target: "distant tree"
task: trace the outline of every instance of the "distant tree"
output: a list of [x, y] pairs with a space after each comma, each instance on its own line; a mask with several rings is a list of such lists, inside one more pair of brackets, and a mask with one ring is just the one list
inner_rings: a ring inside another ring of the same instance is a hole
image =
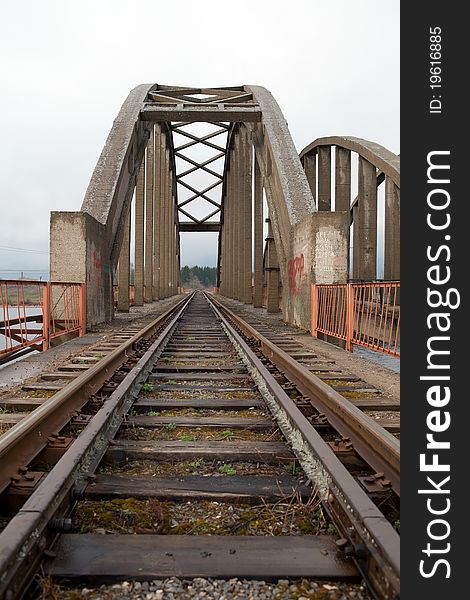
[[201, 267], [197, 265], [190, 267], [186, 265], [181, 268], [181, 280], [183, 286], [194, 287], [199, 289], [202, 287], [212, 287], [216, 285], [217, 269], [216, 267]]
[[194, 275], [192, 275], [188, 283], [188, 287], [192, 288], [193, 289], [202, 289], [205, 287], [198, 278]]
[[183, 284], [187, 284], [189, 282], [190, 278], [190, 269], [188, 266], [184, 266], [181, 270], [181, 279]]

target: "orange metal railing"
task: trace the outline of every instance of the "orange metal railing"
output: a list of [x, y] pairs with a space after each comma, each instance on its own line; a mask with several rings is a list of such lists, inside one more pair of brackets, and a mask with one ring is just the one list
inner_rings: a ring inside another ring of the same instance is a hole
[[346, 341], [346, 350], [352, 351], [352, 345], [358, 345], [395, 356], [400, 356], [400, 309], [399, 302], [400, 282], [370, 282], [368, 283], [357, 283], [322, 285], [312, 285], [312, 307], [311, 330], [312, 335], [316, 337], [320, 333]]
[[25, 349], [42, 350], [49, 348], [53, 339], [68, 334], [84, 335], [86, 326], [85, 297], [85, 284], [79, 283], [46, 282], [18, 280], [0, 280], [0, 360], [12, 357], [20, 351]]

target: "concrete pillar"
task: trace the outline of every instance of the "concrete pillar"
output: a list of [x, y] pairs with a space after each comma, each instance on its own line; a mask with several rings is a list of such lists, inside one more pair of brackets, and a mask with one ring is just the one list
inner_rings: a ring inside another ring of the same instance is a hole
[[241, 189], [242, 221], [241, 219], [243, 252], [242, 279], [241, 300], [246, 304], [252, 304], [252, 146], [249, 132], [247, 128], [243, 125], [242, 130], [241, 163]]
[[266, 267], [267, 277], [267, 313], [276, 313], [280, 311], [279, 304], [279, 266], [276, 248], [269, 217], [267, 220], [268, 225], [268, 236], [266, 237], [267, 245]]
[[227, 186], [225, 198], [224, 215], [224, 222], [225, 240], [224, 255], [223, 262], [224, 260], [225, 294], [227, 297], [231, 297], [232, 289], [232, 275], [231, 252], [231, 246], [232, 242], [231, 237], [231, 214], [232, 210], [231, 205], [232, 204], [231, 191], [232, 174], [233, 168], [232, 160], [230, 158], [230, 165], [227, 174]]
[[[173, 220], [173, 225], [172, 229], [173, 233], [172, 238], [172, 270], [171, 283], [172, 281], [171, 290], [171, 295], [175, 295], [176, 272], [176, 257], [177, 259], [176, 250], [176, 230], [174, 222], [174, 212], [172, 209]], [[172, 207], [173, 209], [173, 201], [172, 203]]]
[[119, 259], [118, 290], [118, 295], [117, 310], [123, 312], [129, 312], [130, 308], [130, 239], [131, 219], [129, 213], [125, 222], [124, 233]]
[[310, 188], [313, 197], [316, 205], [317, 191], [317, 169], [316, 167], [317, 157], [316, 153], [310, 153], [312, 154], [305, 155], [303, 159], [303, 165], [304, 169]]
[[231, 188], [231, 194], [230, 229], [232, 233], [231, 238], [231, 247], [230, 252], [232, 264], [232, 292], [231, 296], [235, 301], [238, 297], [238, 256], [237, 252], [238, 244], [238, 221], [237, 219], [238, 207], [238, 143], [236, 139], [233, 151], [233, 166]]
[[165, 136], [162, 136], [163, 140], [162, 151], [162, 172], [163, 176], [162, 191], [160, 203], [161, 220], [159, 230], [159, 234], [161, 241], [160, 268], [161, 291], [160, 298], [166, 298], [166, 280], [167, 282], [165, 267], [167, 259], [167, 254], [166, 241], [168, 234], [166, 230], [167, 183], [166, 156], [166, 140]]
[[176, 217], [175, 208], [175, 199], [173, 196], [172, 207], [172, 216], [174, 225], [173, 226], [174, 233], [173, 240], [173, 258], [174, 262], [173, 279], [173, 295], [178, 293], [178, 273], [179, 272], [178, 265], [178, 247], [177, 230], [177, 226], [175, 221]]
[[161, 126], [158, 122], [155, 126], [154, 157], [154, 182], [153, 205], [153, 259], [152, 296], [153, 300], [159, 300], [159, 265], [160, 261], [159, 250], [159, 237], [160, 227], [159, 210], [161, 187], [161, 182], [163, 175], [161, 167], [161, 141], [162, 135], [161, 130]]
[[[180, 246], [179, 233], [177, 228], [176, 247], [177, 247], [176, 270], [176, 276], [175, 293], [179, 294], [179, 289], [181, 285], [180, 280], [181, 280], [180, 273], [181, 266], [180, 253]], [[175, 205], [175, 208], [176, 220], [178, 217], [176, 206]]]
[[351, 199], [351, 154], [350, 150], [338, 147], [336, 147], [335, 162], [335, 211], [349, 211]]
[[[171, 261], [170, 284], [170, 294], [171, 296], [175, 294], [176, 265], [176, 234], [174, 220], [174, 213], [172, 209], [170, 213], [172, 220], [172, 224], [170, 229], [171, 233], [171, 240], [170, 255]], [[171, 208], [173, 208], [173, 198], [171, 198]]]
[[360, 245], [360, 239], [361, 235], [360, 233], [359, 210], [357, 202], [352, 209], [353, 223], [353, 246], [352, 255], [353, 261], [352, 278], [356, 280], [360, 279], [361, 274], [360, 265], [360, 253], [359, 249]]
[[144, 282], [145, 286], [144, 295], [145, 302], [152, 302], [153, 296], [153, 245], [154, 241], [153, 237], [154, 229], [153, 231], [154, 187], [154, 136], [152, 129], [147, 146], [146, 157], [146, 204], [145, 227], [145, 263]]
[[175, 199], [172, 195], [171, 209], [171, 213], [173, 221], [173, 273], [171, 277], [172, 285], [171, 289], [172, 291], [172, 296], [174, 296], [177, 292], [178, 271], [177, 267], [178, 261], [177, 249], [176, 236], [175, 209]]
[[267, 272], [267, 313], [276, 313], [280, 312], [279, 301], [279, 283], [280, 281], [279, 268], [270, 268]]
[[137, 178], [135, 197], [135, 242], [134, 265], [134, 306], [142, 306], [144, 302], [144, 209], [145, 187], [145, 162], [143, 158]]
[[[174, 244], [174, 274], [173, 295], [178, 293], [179, 269], [179, 262], [178, 245], [177, 226], [175, 222], [174, 231], [175, 229]], [[173, 216], [175, 213], [173, 210]]]
[[245, 248], [244, 244], [243, 227], [243, 220], [244, 216], [243, 205], [243, 158], [242, 156], [243, 152], [242, 145], [243, 147], [242, 127], [241, 125], [237, 135], [236, 144], [236, 172], [235, 185], [236, 215], [235, 221], [236, 233], [236, 245], [234, 249], [234, 257], [236, 265], [235, 274], [235, 286], [236, 284], [235, 297], [237, 300], [242, 301], [243, 295], [242, 291], [244, 278], [243, 273]]
[[318, 149], [318, 211], [331, 211], [331, 146], [320, 146]]
[[260, 168], [255, 158], [254, 165], [254, 255], [254, 278], [253, 301], [254, 307], [262, 307], [263, 303], [263, 283], [264, 279], [263, 266], [263, 182]]
[[[174, 220], [172, 211], [173, 199], [171, 180], [171, 172], [169, 169], [168, 174], [168, 196], [167, 217], [168, 239], [168, 293], [167, 291], [168, 296], [172, 296], [173, 274], [173, 257], [174, 259], [173, 250], [174, 228]], [[170, 157], [168, 151], [168, 166], [170, 162]]]
[[231, 172], [232, 166], [230, 162], [226, 177], [227, 177], [226, 190], [224, 201], [224, 221], [223, 225], [225, 238], [225, 242], [223, 251], [224, 277], [224, 295], [229, 297], [230, 293], [230, 262], [229, 258], [230, 238], [229, 221], [230, 223], [230, 190]]
[[391, 280], [400, 280], [400, 190], [395, 184], [392, 179], [387, 176], [385, 178], [385, 239], [384, 262], [384, 278]]
[[86, 295], [87, 329], [105, 321], [110, 321], [114, 316], [114, 307], [112, 281], [112, 267], [110, 260], [105, 226], [85, 212], [51, 212], [50, 231], [50, 272], [51, 280], [67, 282], [73, 281], [86, 283]]
[[226, 222], [228, 237], [227, 253], [228, 263], [228, 297], [234, 298], [234, 292], [235, 288], [234, 281], [235, 270], [234, 265], [234, 250], [235, 242], [234, 238], [235, 234], [234, 221], [234, 206], [235, 202], [234, 193], [234, 177], [236, 165], [235, 164], [235, 158], [234, 149], [232, 148], [231, 153], [229, 179], [228, 202], [229, 213], [227, 223]]
[[167, 150], [167, 162], [168, 176], [167, 180], [168, 184], [167, 193], [167, 213], [166, 218], [168, 237], [167, 242], [168, 264], [167, 289], [167, 297], [171, 296], [172, 280], [173, 255], [172, 248], [172, 243], [174, 235], [172, 207], [173, 202], [172, 187], [171, 182], [170, 159], [169, 150]]
[[359, 225], [358, 254], [360, 279], [367, 280], [376, 280], [377, 241], [377, 176], [376, 169], [370, 162], [359, 156], [358, 171], [358, 209]]
[[159, 185], [157, 191], [158, 195], [157, 204], [157, 212], [155, 216], [158, 221], [157, 223], [155, 244], [156, 246], [156, 254], [158, 258], [157, 270], [158, 292], [159, 298], [164, 298], [163, 263], [164, 250], [163, 239], [164, 215], [164, 203], [163, 199], [165, 194], [166, 178], [165, 166], [166, 162], [165, 153], [165, 136], [161, 132], [159, 139], [159, 144], [160, 146], [158, 167], [160, 172]]
[[173, 280], [174, 256], [173, 248], [174, 232], [174, 220], [172, 210], [173, 201], [171, 181], [171, 173], [169, 170], [168, 183], [168, 198], [167, 217], [168, 239], [168, 296], [172, 296]]
[[165, 142], [164, 181], [164, 193], [162, 198], [163, 218], [161, 232], [163, 240], [163, 254], [162, 258], [163, 280], [163, 297], [166, 298], [169, 294], [169, 279], [170, 275], [169, 268], [170, 263], [169, 250], [169, 238], [170, 234], [168, 221], [169, 203], [169, 153]]
[[[226, 287], [225, 279], [226, 275], [226, 262], [225, 258], [226, 244], [226, 231], [224, 223], [226, 216], [226, 208], [225, 197], [222, 198], [223, 206], [223, 218], [221, 215], [221, 225], [219, 235], [219, 290], [221, 295], [225, 295]], [[227, 177], [227, 170], [225, 174]]]

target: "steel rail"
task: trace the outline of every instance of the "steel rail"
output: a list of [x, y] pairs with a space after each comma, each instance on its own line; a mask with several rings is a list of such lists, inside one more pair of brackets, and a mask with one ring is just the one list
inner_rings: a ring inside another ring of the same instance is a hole
[[16, 598], [21, 593], [27, 581], [36, 570], [51, 537], [48, 525], [52, 518], [59, 512], [67, 512], [67, 504], [73, 503], [72, 490], [75, 496], [79, 496], [87, 484], [87, 476], [95, 470], [108, 446], [108, 441], [118, 430], [140, 387], [152, 370], [155, 356], [163, 347], [194, 294], [191, 294], [132, 338], [143, 337], [143, 331], [149, 332], [156, 322], [162, 323], [169, 314], [173, 313], [171, 320], [150, 347], [123, 380], [68, 450], [56, 464], [27, 501], [0, 534], [0, 598]]
[[49, 436], [57, 432], [66, 425], [74, 413], [85, 405], [91, 395], [97, 391], [103, 384], [125, 360], [132, 350], [136, 342], [145, 337], [150, 337], [158, 327], [180, 307], [188, 298], [184, 298], [179, 302], [118, 347], [65, 386], [4, 434], [0, 438], [0, 493], [4, 491], [10, 483], [12, 476], [18, 472], [18, 468], [26, 465], [47, 445]]
[[377, 472], [383, 472], [395, 493], [400, 494], [400, 441], [379, 425], [372, 419], [317, 377], [301, 364], [261, 334], [232, 311], [213, 298], [210, 299], [225, 314], [249, 337], [257, 341], [263, 354], [268, 358], [296, 385], [300, 392], [309, 398], [313, 406], [321, 413], [325, 414], [331, 425], [343, 436], [350, 439], [356, 452]]
[[222, 306], [212, 298], [205, 294], [215, 313], [221, 321], [229, 335], [247, 359], [254, 370], [258, 372], [269, 391], [294, 427], [320, 462], [323, 472], [319, 473], [319, 480], [328, 479], [328, 491], [322, 493], [325, 507], [331, 515], [336, 525], [351, 545], [352, 555], [359, 569], [378, 598], [390, 600], [399, 598], [400, 564], [400, 546], [399, 535], [345, 467], [334, 454], [313, 426], [295, 405], [281, 386], [236, 330], [234, 326], [218, 307]]

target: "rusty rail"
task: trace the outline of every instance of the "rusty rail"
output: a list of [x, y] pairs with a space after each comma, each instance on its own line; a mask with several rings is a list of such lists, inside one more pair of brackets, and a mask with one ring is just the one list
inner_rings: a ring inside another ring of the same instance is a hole
[[352, 352], [353, 345], [363, 346], [376, 351], [400, 357], [400, 308], [399, 304], [400, 282], [371, 282], [366, 283], [331, 284], [327, 285], [312, 285], [311, 291], [312, 301], [311, 333], [315, 338], [320, 333], [345, 341], [347, 350]]
[[[316, 390], [317, 398], [321, 389], [326, 399], [325, 407], [338, 396], [344, 406], [344, 399], [322, 382], [242, 319], [212, 297], [206, 297], [229, 333], [250, 364], [259, 374], [278, 405], [311, 449], [321, 464], [322, 474], [318, 477], [328, 486], [323, 498], [324, 505], [342, 534], [356, 543], [365, 545], [367, 556], [356, 556], [356, 564], [379, 598], [397, 598], [399, 593], [400, 562], [399, 557], [399, 536], [367, 495], [333, 453], [312, 425], [293, 402], [267, 368], [238, 333], [237, 329], [249, 337], [257, 339], [263, 354], [271, 359], [274, 364], [299, 386], [302, 392], [308, 387]], [[399, 458], [399, 442], [384, 430], [385, 437], [381, 439], [378, 426], [361, 412], [365, 420], [358, 419], [355, 424], [356, 430], [355, 443], [363, 432], [375, 437], [379, 447], [376, 452], [387, 452], [384, 446], [389, 445], [390, 463]], [[360, 411], [351, 405], [353, 410], [343, 414], [342, 418], [353, 420]], [[336, 429], [337, 417], [330, 418], [333, 412], [325, 410], [329, 421]], [[393, 468], [399, 468], [399, 461]]]
[[18, 463], [17, 450], [21, 452], [26, 448], [30, 448], [28, 456], [22, 456], [23, 464], [27, 464], [31, 458], [32, 441], [37, 455], [38, 437], [47, 439], [52, 429], [59, 430], [77, 407], [77, 402], [83, 404], [89, 399], [88, 394], [117, 368], [133, 350], [135, 343], [141, 339], [152, 337], [161, 328], [157, 338], [104, 404], [87, 427], [47, 475], [45, 479], [1, 533], [0, 552], [0, 597], [17, 598], [43, 558], [42, 552], [49, 542], [48, 524], [53, 515], [62, 510], [67, 496], [74, 490], [77, 496], [86, 484], [86, 474], [99, 463], [107, 446], [106, 440], [113, 437], [133, 399], [136, 390], [146, 379], [152, 368], [152, 359], [169, 335], [193, 295], [189, 295], [181, 300], [56, 394], [0, 438], [0, 463], [2, 476], [12, 471], [12, 460]]
[[52, 344], [54, 339], [70, 334], [83, 335], [86, 327], [85, 314], [85, 284], [68, 282], [48, 282], [17, 280], [0, 280], [0, 359], [10, 359], [15, 357], [21, 352], [36, 350], [47, 350]]
[[[106, 441], [114, 436], [132, 402], [138, 388], [145, 380], [152, 368], [154, 357], [169, 336], [192, 296], [188, 296], [165, 314], [174, 311], [151, 346], [115, 390], [69, 450], [53, 468], [42, 483], [3, 531], [2, 536], [5, 543], [0, 545], [0, 595], [9, 594], [12, 598], [21, 591], [23, 583], [32, 576], [41, 560], [43, 550], [49, 546], [55, 534], [48, 526], [54, 516], [63, 516], [68, 510], [67, 498], [76, 499], [80, 497], [89, 477], [95, 470], [107, 447]], [[361, 549], [361, 554], [354, 557], [357, 566], [379, 597], [389, 600], [398, 597], [399, 583], [399, 537], [390, 524], [321, 438], [312, 425], [291, 401], [274, 377], [238, 333], [227, 317], [214, 309], [232, 339], [262, 380], [296, 429], [303, 437], [319, 461], [318, 468], [321, 472], [319, 487], [322, 499], [342, 535]]]
[[51, 434], [61, 430], [69, 421], [74, 412], [81, 409], [88, 401], [90, 396], [98, 390], [115, 370], [124, 362], [127, 355], [131, 352], [136, 342], [144, 337], [150, 337], [161, 324], [178, 310], [189, 299], [186, 297], [149, 324], [143, 329], [62, 388], [0, 437], [0, 493], [9, 485], [11, 476], [23, 465], [27, 465], [48, 444], [48, 438]]
[[383, 472], [390, 481], [392, 489], [399, 495], [400, 491], [400, 443], [395, 437], [380, 426], [372, 419], [313, 374], [304, 366], [294, 359], [233, 312], [212, 297], [211, 302], [241, 330], [249, 337], [257, 341], [263, 354], [273, 362], [297, 387], [301, 393], [308, 397], [315, 408], [326, 416], [331, 425], [343, 436], [350, 438], [356, 452], [374, 469], [378, 472]]

